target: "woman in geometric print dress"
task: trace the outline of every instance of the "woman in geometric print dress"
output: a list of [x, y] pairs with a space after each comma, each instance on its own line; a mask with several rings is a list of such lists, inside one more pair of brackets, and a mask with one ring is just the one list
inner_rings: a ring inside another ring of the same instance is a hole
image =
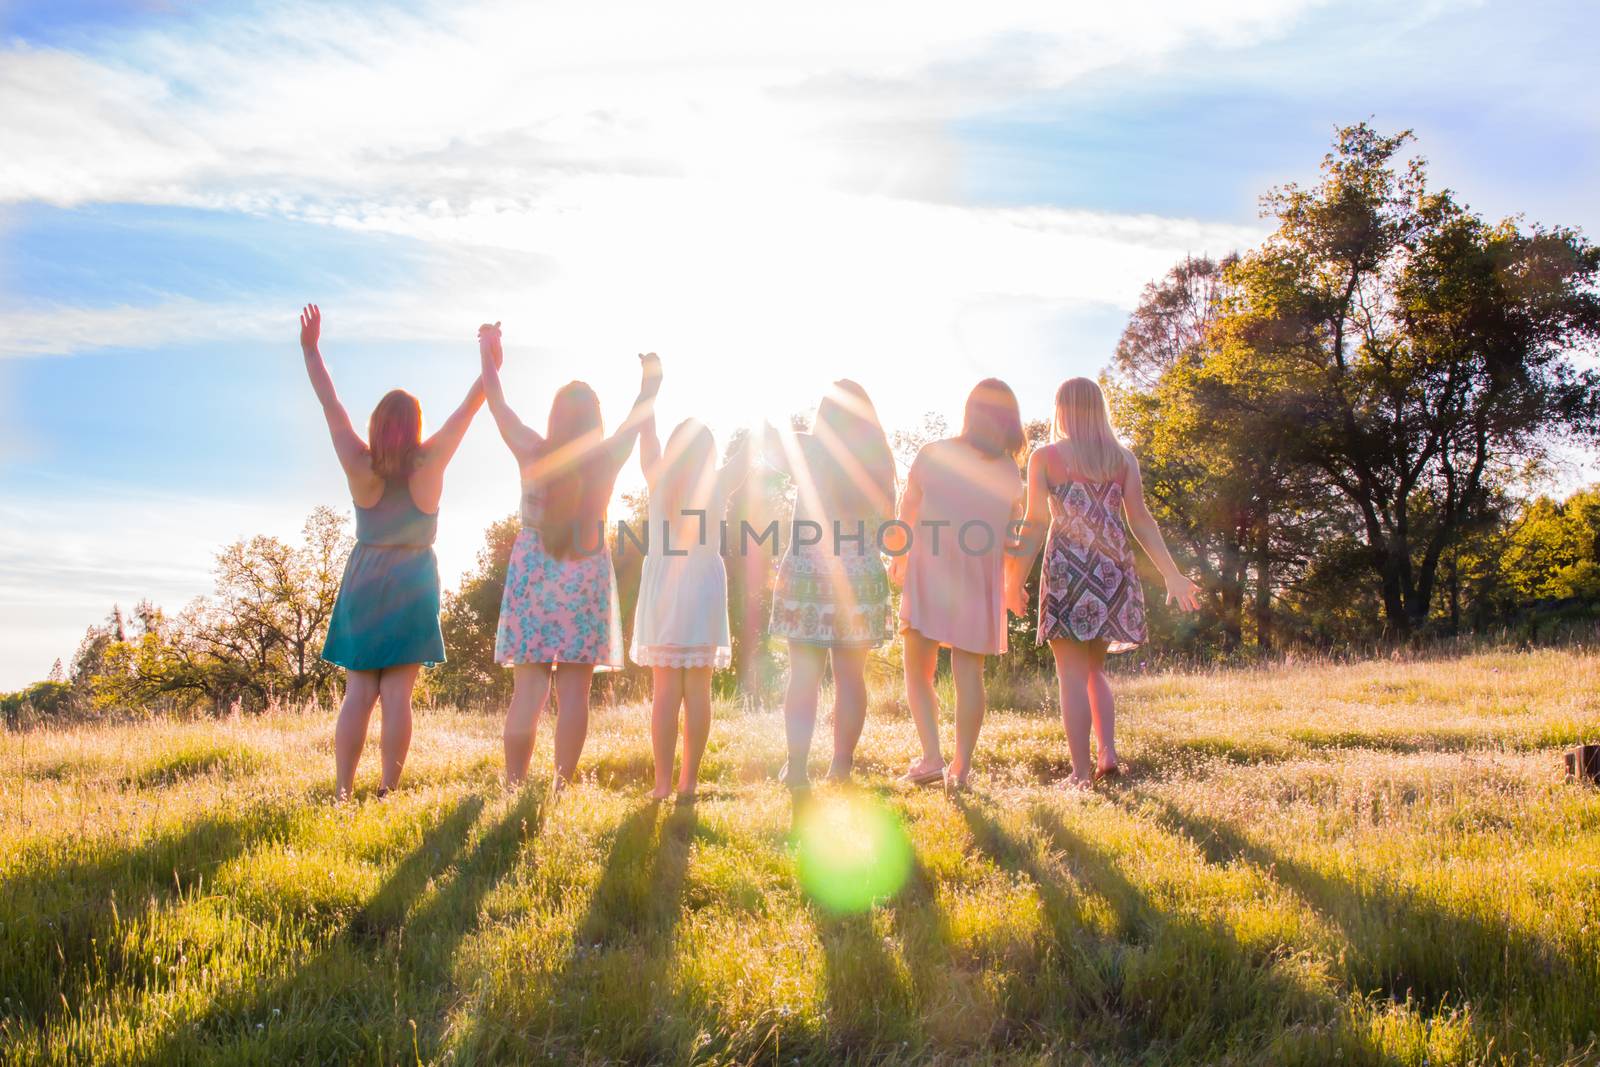
[[[1165, 581], [1167, 600], [1186, 612], [1197, 607], [1196, 586], [1178, 569], [1143, 498], [1139, 468], [1133, 455], [1116, 439], [1100, 387], [1087, 377], [1064, 381], [1056, 395], [1052, 443], [1036, 450], [1030, 459], [1022, 552], [1008, 562], [1007, 601], [1018, 615], [1027, 610], [1023, 585], [1044, 536], [1045, 557], [1040, 580], [1038, 642], [1050, 644], [1057, 666], [1062, 715], [1072, 761], [1071, 785], [1079, 788], [1122, 773], [1114, 742], [1114, 700], [1104, 668], [1105, 655], [1134, 649], [1146, 641], [1144, 593], [1135, 569], [1129, 531], [1157, 566]], [[1091, 723], [1099, 751], [1094, 775], [1089, 775]]]
[[497, 369], [503, 357], [499, 324], [480, 328], [480, 352], [485, 394], [500, 433], [518, 462], [521, 478], [521, 527], [509, 561], [496, 638], [495, 661], [513, 669], [513, 693], [503, 733], [507, 785], [518, 786], [525, 780], [535, 743], [537, 725], [554, 687], [557, 698], [552, 789], [559, 789], [573, 777], [587, 736], [592, 675], [623, 666], [621, 621], [614, 570], [605, 529], [606, 510], [620, 470], [632, 452], [641, 428], [650, 418], [661, 375], [659, 358], [641, 354], [642, 387], [628, 416], [614, 435], [604, 435], [598, 398], [586, 383], [574, 381], [557, 390], [544, 436], [524, 424], [506, 402]]

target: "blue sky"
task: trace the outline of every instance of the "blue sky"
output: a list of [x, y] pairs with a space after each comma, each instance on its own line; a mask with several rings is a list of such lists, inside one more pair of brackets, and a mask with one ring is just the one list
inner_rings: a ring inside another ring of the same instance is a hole
[[[512, 399], [536, 422], [560, 381], [591, 379], [613, 417], [632, 395], [635, 351], [656, 348], [667, 361], [664, 419], [699, 413], [720, 430], [809, 407], [825, 382], [846, 373], [865, 382], [890, 423], [957, 412], [968, 382], [993, 373], [1013, 382], [1030, 416], [1043, 416], [1056, 381], [1103, 366], [1141, 286], [1186, 252], [1220, 254], [1261, 236], [1256, 197], [1276, 182], [1311, 179], [1336, 125], [1368, 118], [1385, 130], [1414, 127], [1435, 176], [1482, 212], [1600, 230], [1600, 99], [1589, 53], [1600, 18], [1590, 2], [1422, 4], [1135, 0], [1097, 11], [1056, 3], [809, 5], [757, 11], [750, 5], [123, 3], [0, 3], [0, 584], [0, 688], [40, 678], [112, 604], [148, 595], [172, 609], [208, 589], [211, 552], [256, 531], [292, 535], [312, 505], [347, 502], [293, 343], [298, 303], [323, 305], [329, 365], [358, 420], [390, 385], [410, 387], [437, 418], [470, 382], [477, 322], [505, 320]], [[515, 470], [486, 419], [472, 431], [447, 487], [440, 550], [448, 581], [471, 563], [483, 526], [515, 504]]]

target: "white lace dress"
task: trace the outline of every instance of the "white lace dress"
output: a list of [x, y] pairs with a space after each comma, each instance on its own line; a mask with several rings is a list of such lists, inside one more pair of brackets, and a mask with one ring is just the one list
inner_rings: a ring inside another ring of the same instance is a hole
[[643, 563], [629, 658], [641, 666], [677, 668], [727, 668], [731, 661], [726, 569], [720, 552], [720, 515], [706, 513], [703, 524], [697, 516], [680, 516], [668, 527], [652, 493], [649, 511], [649, 548]]

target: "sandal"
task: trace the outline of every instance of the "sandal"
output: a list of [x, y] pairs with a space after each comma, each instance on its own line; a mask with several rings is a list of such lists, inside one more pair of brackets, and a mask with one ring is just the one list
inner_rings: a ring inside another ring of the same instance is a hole
[[917, 764], [913, 763], [903, 775], [898, 779], [900, 783], [914, 787], [930, 786], [943, 781], [948, 766], [942, 762], [937, 768], [933, 769], [916, 770]]

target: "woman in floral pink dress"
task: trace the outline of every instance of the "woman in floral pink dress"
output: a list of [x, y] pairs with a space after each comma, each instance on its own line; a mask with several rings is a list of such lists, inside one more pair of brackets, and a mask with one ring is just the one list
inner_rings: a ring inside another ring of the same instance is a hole
[[[1049, 643], [1056, 662], [1063, 719], [1072, 759], [1071, 786], [1082, 787], [1123, 772], [1115, 749], [1113, 697], [1104, 669], [1105, 654], [1135, 649], [1146, 640], [1144, 596], [1128, 537], [1129, 530], [1161, 572], [1169, 601], [1188, 611], [1197, 608], [1196, 586], [1179, 571], [1143, 498], [1139, 468], [1133, 455], [1116, 439], [1100, 387], [1088, 378], [1064, 381], [1056, 394], [1053, 442], [1034, 451], [1029, 463], [1022, 552], [1008, 561], [1007, 602], [1018, 615], [1027, 610], [1023, 585], [1048, 528], [1040, 586], [1038, 640]], [[1090, 723], [1099, 746], [1097, 770], [1090, 776]]]
[[604, 436], [598, 399], [586, 383], [574, 381], [559, 389], [553, 403], [545, 436], [524, 425], [507, 403], [496, 368], [502, 353], [499, 324], [479, 329], [485, 393], [501, 435], [519, 462], [522, 483], [521, 526], [509, 563], [496, 641], [496, 662], [514, 668], [514, 689], [504, 731], [507, 784], [515, 786], [525, 780], [534, 747], [537, 725], [554, 685], [557, 697], [554, 786], [558, 788], [573, 777], [587, 734], [590, 688], [594, 671], [616, 669], [623, 664], [620, 616], [614, 571], [605, 532], [605, 513], [619, 472], [651, 412], [662, 374], [655, 354], [641, 355], [642, 383], [630, 414], [615, 434]]

